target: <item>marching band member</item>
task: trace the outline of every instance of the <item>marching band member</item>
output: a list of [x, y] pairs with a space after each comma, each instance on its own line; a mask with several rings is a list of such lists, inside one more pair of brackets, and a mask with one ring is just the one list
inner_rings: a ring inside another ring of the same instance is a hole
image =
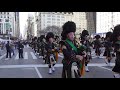
[[97, 35], [95, 36], [96, 40], [94, 41], [94, 45], [96, 56], [98, 56], [99, 59], [101, 53], [100, 48], [101, 46], [100, 37], [101, 39], [100, 35]]
[[88, 72], [89, 72], [88, 66], [87, 65], [90, 61], [92, 59], [91, 54], [90, 44], [89, 39], [89, 34], [87, 30], [83, 30], [81, 36], [81, 41], [82, 45], [86, 46], [86, 51], [85, 51], [87, 54], [85, 58], [85, 71]]
[[80, 62], [82, 61], [83, 57], [84, 56], [78, 55], [78, 50], [76, 44], [74, 42], [74, 36], [76, 29], [76, 24], [74, 22], [70, 21], [69, 21], [67, 22], [63, 25], [63, 30], [61, 35], [62, 37], [62, 42], [60, 43], [61, 45], [62, 50], [64, 57], [62, 61], [63, 65], [62, 78], [79, 78], [81, 77], [80, 70]]
[[112, 38], [114, 49], [114, 50], [116, 54], [115, 66], [114, 67], [112, 71], [114, 72], [114, 77], [116, 78], [120, 78], [120, 25], [118, 25], [114, 27]]
[[49, 74], [53, 74], [51, 73], [55, 71], [54, 65], [56, 64], [56, 62], [54, 52], [55, 51], [55, 47], [53, 42], [54, 40], [54, 34], [52, 32], [48, 32], [50, 33], [47, 33], [46, 38], [46, 44], [47, 42], [45, 49], [46, 47], [47, 54], [47, 58], [49, 65]]
[[105, 51], [103, 55], [104, 56], [106, 56], [105, 63], [106, 61], [106, 65], [107, 63], [109, 67], [110, 65], [110, 64], [112, 57], [113, 51], [112, 44], [111, 40], [112, 32], [107, 32], [106, 34], [104, 46], [105, 47]]

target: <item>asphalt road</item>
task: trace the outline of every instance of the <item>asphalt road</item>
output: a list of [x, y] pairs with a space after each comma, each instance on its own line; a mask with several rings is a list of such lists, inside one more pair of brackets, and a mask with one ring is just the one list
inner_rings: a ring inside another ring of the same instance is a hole
[[[2, 51], [2, 56], [0, 56], [0, 78], [61, 78], [62, 69], [62, 65], [61, 60], [62, 62], [62, 56], [63, 58], [62, 54], [59, 55], [59, 59], [56, 65], [55, 66], [55, 72], [54, 72], [51, 74], [48, 73], [48, 65], [43, 63], [43, 62], [42, 58], [39, 58], [39, 56], [34, 54], [33, 48], [32, 50], [30, 47], [25, 47], [24, 50], [24, 57], [23, 59], [19, 59], [18, 56], [18, 52], [19, 51], [15, 50], [15, 55], [11, 57], [13, 58], [7, 58], [6, 60], [6, 55], [5, 51], [6, 50]], [[94, 50], [92, 50], [92, 56], [93, 58], [89, 64], [88, 64], [90, 72], [86, 72], [84, 76], [81, 77], [84, 78], [114, 78], [113, 75], [112, 69], [114, 65], [114, 59], [112, 60], [111, 67], [110, 67], [105, 64], [104, 57], [102, 56], [103, 52], [101, 55], [101, 58], [97, 58], [95, 55]], [[103, 50], [104, 52], [104, 49]]]

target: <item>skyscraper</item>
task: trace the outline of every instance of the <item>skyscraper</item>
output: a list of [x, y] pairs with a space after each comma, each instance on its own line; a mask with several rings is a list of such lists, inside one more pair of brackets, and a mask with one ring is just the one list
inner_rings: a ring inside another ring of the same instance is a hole
[[86, 12], [87, 25], [87, 30], [88, 30], [90, 34], [92, 34], [96, 32], [96, 12]]

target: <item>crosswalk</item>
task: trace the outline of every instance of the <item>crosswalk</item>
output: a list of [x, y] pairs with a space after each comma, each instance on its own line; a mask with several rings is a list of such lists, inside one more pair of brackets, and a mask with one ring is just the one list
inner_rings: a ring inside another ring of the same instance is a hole
[[[30, 60], [34, 60], [44, 58], [41, 56], [37, 55], [36, 56], [34, 52], [24, 52], [23, 55], [23, 59], [27, 60], [31, 59]], [[4, 60], [2, 59], [7, 60], [11, 59], [14, 60], [19, 60], [19, 53], [17, 53], [13, 56], [11, 57], [13, 58], [6, 58], [6, 53], [4, 54], [1, 56], [0, 55], [0, 60]], [[63, 55], [61, 54], [59, 55], [58, 56], [58, 57], [63, 58]], [[31, 58], [31, 57], [32, 57], [33, 58]]]
[[[34, 59], [38, 59], [36, 55], [35, 57], [35, 54], [32, 52], [24, 52], [23, 55], [23, 59], [27, 60], [31, 59], [36, 60]], [[14, 57], [13, 55], [11, 59], [14, 60], [19, 60], [19, 53], [17, 53], [17, 55], [16, 53]], [[0, 59], [1, 61], [4, 57], [5, 59], [4, 60], [9, 60], [11, 58], [5, 58], [6, 56], [6, 54], [5, 54], [1, 56], [0, 55]], [[31, 54], [32, 58], [30, 56]]]
[[24, 57], [24, 59], [28, 59], [28, 54], [29, 53], [25, 52]]
[[37, 58], [34, 54], [33, 52], [30, 52], [33, 58], [33, 59], [37, 59]]
[[[42, 58], [42, 56], [35, 55], [35, 53], [31, 51], [32, 52], [24, 52], [23, 55], [23, 59], [27, 60], [31, 59], [34, 60]], [[19, 60], [19, 54], [17, 53], [16, 52], [15, 56], [12, 57], [12, 60]], [[94, 51], [93, 50], [91, 56], [92, 54], [92, 58], [97, 58], [97, 56], [96, 56]], [[63, 58], [64, 58], [63, 54], [61, 53], [59, 53], [58, 57]], [[6, 57], [6, 54], [5, 54], [1, 56], [0, 55], [0, 60], [5, 57]], [[101, 58], [106, 58], [103, 56], [103, 52], [100, 57]], [[9, 60], [9, 58], [5, 58], [5, 60]], [[32, 59], [31, 57], [32, 55]]]

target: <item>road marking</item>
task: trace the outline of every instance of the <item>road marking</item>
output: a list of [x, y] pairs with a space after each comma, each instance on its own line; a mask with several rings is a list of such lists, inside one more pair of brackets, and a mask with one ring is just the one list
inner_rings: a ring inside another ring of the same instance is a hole
[[28, 54], [29, 53], [25, 52], [24, 59], [28, 59]]
[[37, 59], [37, 58], [34, 54], [33, 52], [30, 52], [33, 58], [33, 59]]
[[9, 58], [5, 58], [5, 60], [9, 60]]
[[1, 56], [0, 55], [0, 60], [7, 55], [5, 54]]
[[[88, 66], [109, 66], [105, 63], [89, 63]], [[116, 63], [111, 63], [111, 66], [114, 66], [115, 64]]]
[[40, 79], [41, 77], [42, 79], [42, 76], [39, 71], [37, 67], [35, 67], [35, 69]]
[[[25, 68], [34, 67], [32, 68], [37, 67], [48, 67], [48, 64], [32, 64], [30, 65], [0, 65], [0, 68]], [[90, 66], [99, 66], [97, 67], [108, 66], [104, 63], [99, 63], [101, 64], [95, 63], [91, 63], [87, 65]], [[55, 67], [63, 67], [63, 64], [56, 64]], [[116, 63], [111, 63], [111, 66], [114, 66], [115, 64]]]
[[15, 58], [15, 60], [18, 60], [19, 58], [19, 54], [17, 54]]
[[111, 69], [99, 66], [98, 67], [111, 71], [113, 71]]

